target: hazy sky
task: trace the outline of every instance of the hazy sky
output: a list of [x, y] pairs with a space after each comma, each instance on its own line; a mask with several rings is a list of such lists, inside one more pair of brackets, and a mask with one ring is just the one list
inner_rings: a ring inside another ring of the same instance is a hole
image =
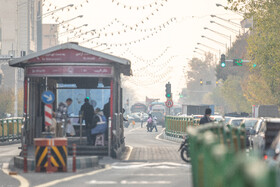
[[[186, 87], [183, 71], [188, 68], [188, 60], [194, 57], [203, 58], [198, 53], [194, 53], [195, 47], [202, 49], [197, 52], [208, 51], [211, 49], [196, 44], [200, 43], [217, 49], [218, 51], [211, 50], [219, 59], [219, 49], [223, 54], [226, 45], [229, 46], [229, 40], [202, 28], [206, 27], [229, 36], [230, 34], [233, 42], [237, 33], [228, 30], [214, 23], [210, 23], [211, 20], [236, 30], [240, 30], [236, 26], [220, 19], [230, 20], [237, 23], [241, 22], [241, 16], [233, 12], [224, 10], [222, 7], [217, 7], [216, 3], [227, 5], [227, 0], [117, 0], [60, 0], [59, 1], [45, 0], [44, 3], [43, 14], [54, 10], [72, 3], [75, 5], [68, 10], [59, 11], [55, 12], [53, 16], [48, 16], [43, 19], [44, 23], [57, 23], [71, 19], [79, 15], [84, 16], [68, 22], [70, 31], [73, 27], [78, 27], [84, 24], [89, 24], [74, 31], [81, 33], [95, 29], [94, 35], [91, 34], [83, 35], [83, 37], [70, 39], [74, 36], [74, 33], [64, 32], [66, 28], [60, 27], [60, 42], [72, 41], [76, 41], [84, 46], [129, 59], [132, 63], [133, 76], [129, 78], [124, 78], [123, 85], [137, 89], [138, 100], [144, 100], [146, 96], [153, 98], [160, 98], [164, 101], [165, 89], [165, 85], [169, 80], [172, 85], [172, 92], [175, 100], [178, 100], [178, 95], [182, 88]], [[201, 34], [211, 39], [216, 40], [224, 44], [222, 45], [205, 38], [201, 38]], [[211, 18], [211, 15], [215, 15], [221, 18]], [[105, 43], [108, 45], [99, 45]]]

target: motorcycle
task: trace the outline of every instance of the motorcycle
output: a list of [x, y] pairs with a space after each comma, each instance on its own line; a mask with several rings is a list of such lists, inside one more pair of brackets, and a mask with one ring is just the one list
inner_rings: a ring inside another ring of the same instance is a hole
[[180, 151], [180, 155], [183, 161], [187, 162], [188, 164], [191, 160], [189, 152], [188, 139], [188, 137], [185, 137], [181, 144], [179, 150], [177, 151]]

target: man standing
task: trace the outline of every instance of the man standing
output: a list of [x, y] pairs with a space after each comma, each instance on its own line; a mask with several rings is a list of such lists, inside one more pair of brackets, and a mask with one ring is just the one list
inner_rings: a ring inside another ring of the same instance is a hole
[[110, 120], [108, 120], [111, 114], [110, 109], [111, 102], [111, 98], [110, 96], [108, 103], [105, 104], [103, 108], [103, 112], [105, 117], [106, 117], [107, 122]]
[[82, 112], [82, 120], [85, 120], [86, 132], [87, 139], [87, 143], [88, 145], [92, 143], [91, 134], [92, 123], [92, 119], [94, 114], [94, 110], [92, 105], [89, 102], [89, 101], [88, 97], [84, 99], [84, 103], [85, 102], [81, 107], [80, 111]]
[[210, 118], [211, 112], [212, 112], [210, 108], [206, 108], [204, 117], [200, 119], [199, 125], [200, 123], [200, 125], [208, 123], [213, 122]]
[[56, 129], [56, 133], [57, 137], [61, 137], [64, 136], [64, 132], [62, 132], [63, 127], [64, 129], [66, 128], [66, 124], [70, 122], [69, 118], [68, 117], [68, 107], [72, 104], [72, 100], [73, 99], [69, 98], [65, 101], [67, 102], [60, 102], [58, 106], [57, 111], [55, 114], [57, 124]]

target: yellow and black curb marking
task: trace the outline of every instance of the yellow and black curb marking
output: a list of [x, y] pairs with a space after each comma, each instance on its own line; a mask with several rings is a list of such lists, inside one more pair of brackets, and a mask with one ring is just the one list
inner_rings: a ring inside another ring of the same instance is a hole
[[67, 140], [61, 139], [63, 138], [55, 139], [57, 138], [49, 139], [45, 139], [41, 138], [35, 140], [35, 157], [36, 171], [38, 172], [47, 168], [48, 164], [48, 147], [50, 147], [51, 155], [50, 159], [52, 167], [56, 167], [62, 171], [67, 171], [67, 154], [68, 156], [66, 145], [67, 147]]

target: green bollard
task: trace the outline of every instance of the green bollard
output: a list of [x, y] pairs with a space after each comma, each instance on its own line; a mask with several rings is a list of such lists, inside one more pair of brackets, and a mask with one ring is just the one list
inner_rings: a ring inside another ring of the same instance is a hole
[[7, 140], [9, 143], [9, 120], [7, 118], [6, 122], [7, 126]]
[[4, 119], [1, 120], [2, 134], [2, 142], [4, 142]]
[[17, 131], [16, 136], [18, 140], [19, 138], [19, 119], [17, 119], [16, 123], [17, 121]]
[[14, 141], [14, 119], [12, 119], [12, 141]]

